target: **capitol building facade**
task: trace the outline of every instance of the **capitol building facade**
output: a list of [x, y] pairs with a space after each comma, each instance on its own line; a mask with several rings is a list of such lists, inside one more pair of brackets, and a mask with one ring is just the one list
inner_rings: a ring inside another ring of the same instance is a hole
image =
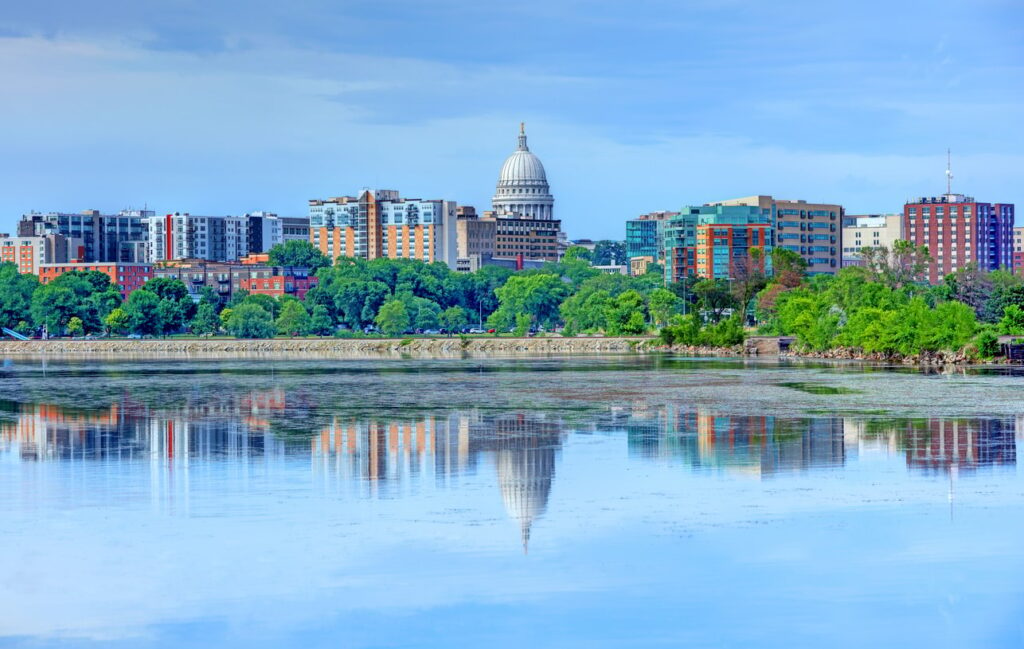
[[500, 216], [513, 216], [524, 219], [552, 220], [554, 199], [551, 193], [544, 167], [539, 158], [528, 149], [525, 125], [521, 122], [517, 149], [507, 158], [502, 166], [495, 194], [492, 199], [493, 210]]
[[558, 261], [568, 244], [559, 220], [553, 217], [554, 200], [543, 164], [537, 156], [529, 150], [525, 128], [521, 122], [517, 148], [504, 160], [492, 200], [493, 209], [478, 214], [472, 206], [458, 207], [457, 242], [458, 255], [456, 270], [473, 271], [487, 264], [503, 265], [514, 268], [539, 267], [544, 263]]

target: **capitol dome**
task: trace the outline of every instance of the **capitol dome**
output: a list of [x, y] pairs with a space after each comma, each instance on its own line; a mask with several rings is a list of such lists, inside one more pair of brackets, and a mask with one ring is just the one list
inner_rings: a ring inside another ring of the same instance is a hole
[[528, 149], [524, 125], [521, 123], [517, 149], [507, 158], [502, 167], [492, 203], [494, 210], [500, 214], [525, 218], [549, 220], [553, 218], [553, 200], [544, 167], [539, 158]]

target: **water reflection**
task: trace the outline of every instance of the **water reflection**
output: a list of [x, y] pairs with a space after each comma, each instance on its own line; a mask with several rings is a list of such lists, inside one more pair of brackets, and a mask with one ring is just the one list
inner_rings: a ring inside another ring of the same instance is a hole
[[458, 475], [475, 472], [482, 462], [488, 462], [495, 470], [499, 489], [509, 516], [519, 523], [523, 548], [527, 549], [532, 524], [546, 509], [555, 472], [556, 458], [567, 430], [561, 419], [526, 413], [491, 415], [473, 411], [460, 411], [441, 416], [428, 416], [412, 420], [377, 420], [337, 419], [310, 440], [310, 449], [316, 467], [342, 484], [366, 485], [368, 494], [379, 495], [381, 483], [413, 481], [430, 474], [439, 486], [453, 486]]
[[997, 465], [1016, 465], [1016, 431], [1020, 430], [1021, 418], [947, 418], [913, 419], [830, 417], [787, 418], [783, 417], [723, 414], [701, 409], [694, 411], [681, 407], [666, 406], [656, 409], [638, 408], [626, 420], [630, 454], [648, 458], [668, 457], [680, 459], [695, 469], [719, 469], [765, 476], [777, 473], [840, 466], [864, 450], [905, 455], [907, 467], [916, 471], [944, 471], [954, 467], [968, 470]]
[[[781, 474], [842, 467], [867, 452], [903, 457], [910, 471], [926, 473], [965, 471], [1016, 463], [1016, 435], [1020, 422], [1010, 418], [905, 419], [825, 416], [787, 417], [724, 413], [677, 403], [608, 404], [603, 411], [569, 420], [548, 412], [493, 412], [481, 409], [437, 411], [404, 418], [370, 417], [319, 401], [309, 393], [274, 390], [238, 390], [188, 399], [163, 408], [141, 403], [128, 392], [104, 408], [79, 409], [47, 403], [0, 402], [0, 455], [19, 462], [149, 461], [156, 490], [174, 470], [209, 461], [237, 460], [244, 466], [259, 458], [262, 462], [306, 460], [325, 487], [361, 497], [401, 497], [402, 489], [419, 487], [424, 479], [441, 488], [458, 488], [461, 476], [475, 475], [484, 467], [491, 473], [508, 515], [519, 527], [523, 550], [527, 551], [532, 527], [547, 509], [561, 451], [571, 432], [625, 432], [629, 456], [643, 460], [672, 460], [699, 472], [728, 472], [767, 478]], [[173, 485], [188, 498], [188, 482]], [[306, 422], [326, 419], [327, 424], [310, 427]]]

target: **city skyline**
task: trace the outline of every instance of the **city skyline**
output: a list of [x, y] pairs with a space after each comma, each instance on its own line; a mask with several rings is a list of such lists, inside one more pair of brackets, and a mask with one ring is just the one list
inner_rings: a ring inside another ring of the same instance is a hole
[[338, 7], [313, 1], [287, 12], [273, 3], [211, 8], [164, 8], [109, 2], [87, 8], [59, 1], [11, 7], [0, 22], [0, 80], [18, 101], [5, 102], [0, 113], [9, 126], [0, 217], [0, 231], [11, 231], [25, 211], [108, 211], [145, 204], [161, 212], [236, 214], [262, 209], [287, 216], [302, 215], [307, 199], [357, 187], [401, 188], [404, 195], [452, 200], [484, 210], [521, 121], [526, 121], [532, 149], [543, 159], [569, 237], [622, 239], [622, 222], [645, 212], [756, 194], [840, 203], [851, 213], [891, 213], [916, 196], [944, 193], [947, 146], [953, 153], [953, 192], [1021, 204], [1024, 136], [1016, 112], [1024, 87], [1022, 10], [1011, 2], [934, 3], [924, 11], [875, 3], [824, 9], [800, 1], [770, 6], [701, 2], [685, 7], [654, 1], [627, 8], [601, 3], [541, 4], [477, 7], [449, 1], [426, 8], [406, 2]]

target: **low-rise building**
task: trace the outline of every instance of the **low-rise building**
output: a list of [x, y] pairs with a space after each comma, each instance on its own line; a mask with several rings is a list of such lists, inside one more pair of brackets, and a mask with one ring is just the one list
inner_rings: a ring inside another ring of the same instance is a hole
[[633, 276], [640, 276], [646, 274], [648, 271], [650, 266], [656, 262], [656, 259], [651, 256], [647, 255], [645, 256], [632, 257], [629, 261], [630, 265], [630, 274]]
[[253, 294], [260, 294], [281, 297], [285, 295], [292, 295], [300, 300], [304, 299], [307, 292], [318, 284], [318, 278], [310, 274], [309, 268], [287, 267], [277, 267], [261, 268], [248, 277], [239, 279], [239, 288]]
[[309, 289], [316, 285], [317, 280], [308, 268], [278, 266], [263, 264], [245, 264], [238, 262], [212, 262], [201, 259], [187, 259], [161, 264], [155, 270], [155, 276], [178, 279], [185, 284], [193, 298], [198, 300], [205, 287], [209, 287], [222, 301], [228, 301], [240, 290], [278, 297], [282, 295], [293, 295], [302, 300]]
[[871, 214], [869, 215], [851, 215], [843, 217], [842, 234], [842, 266], [851, 266], [861, 264], [860, 253], [863, 248], [873, 248], [884, 247], [891, 249], [896, 241], [903, 239], [903, 214]]
[[127, 298], [131, 292], [143, 286], [147, 282], [154, 277], [154, 266], [150, 264], [126, 263], [86, 262], [82, 263], [67, 263], [41, 264], [39, 268], [39, 279], [42, 284], [47, 284], [63, 274], [74, 271], [84, 272], [91, 271], [101, 272], [110, 277], [111, 283], [117, 286], [123, 298]]

